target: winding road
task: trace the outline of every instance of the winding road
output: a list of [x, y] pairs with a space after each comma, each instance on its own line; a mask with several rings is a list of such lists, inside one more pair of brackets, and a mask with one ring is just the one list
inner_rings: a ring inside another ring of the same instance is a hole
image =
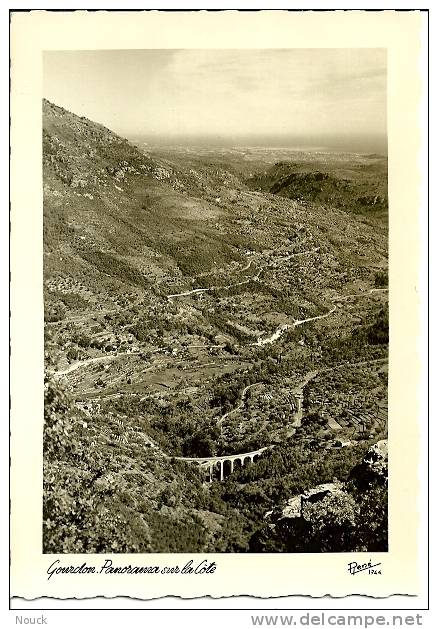
[[238, 411], [244, 408], [244, 400], [247, 392], [253, 387], [263, 383], [257, 382], [246, 386], [242, 391], [239, 400], [238, 404], [232, 409], [221, 416], [218, 420], [217, 424], [218, 426], [222, 425], [223, 421]]
[[306, 323], [318, 320], [323, 319], [331, 315], [336, 309], [335, 305], [331, 310], [324, 314], [313, 317], [308, 318], [299, 320], [294, 320], [293, 324], [281, 324], [270, 337], [260, 338], [254, 343], [251, 345], [258, 346], [263, 346], [269, 344], [271, 344], [280, 338], [288, 329], [295, 328]]
[[[228, 289], [247, 284], [253, 281], [258, 281], [262, 273], [280, 262], [285, 262], [296, 256], [305, 255], [316, 252], [320, 249], [316, 247], [311, 250], [300, 252], [277, 258], [259, 269], [255, 275], [242, 281], [227, 285], [193, 289], [175, 294], [167, 295], [168, 300], [223, 289]], [[270, 445], [251, 452], [211, 457], [171, 457], [164, 455], [168, 458], [172, 458], [190, 463], [197, 463], [203, 466], [211, 466], [220, 463], [221, 467], [221, 480], [223, 477], [223, 465], [226, 460], [232, 464], [236, 461], [244, 462], [248, 457], [252, 462], [255, 457], [274, 447], [274, 445]], [[249, 345], [260, 347], [274, 343], [288, 330], [315, 321], [327, 318], [335, 312], [336, 304], [329, 311], [321, 315], [295, 320], [291, 323], [282, 324], [269, 336], [261, 338]], [[291, 392], [297, 401], [297, 409], [293, 416], [289, 436], [293, 435], [296, 428], [300, 427], [303, 415], [303, 392], [306, 385], [321, 372], [329, 370], [333, 368], [309, 371]], [[125, 352], [112, 355], [92, 358], [74, 363], [64, 370], [56, 372], [55, 376], [62, 376], [71, 373], [79, 368], [90, 364], [114, 360], [121, 356], [136, 355], [143, 353], [139, 352]], [[263, 383], [257, 382], [246, 386], [243, 390], [236, 406], [222, 415], [218, 420], [217, 425], [222, 427], [223, 422], [229, 417], [244, 408], [244, 401], [249, 389]], [[387, 292], [389, 288], [372, 288], [367, 293], [346, 295], [333, 298], [333, 301], [341, 301], [348, 298], [363, 297], [378, 292]], [[79, 317], [69, 320], [73, 322], [84, 320], [96, 314], [106, 314], [100, 311], [95, 313], [89, 314], [85, 317]], [[250, 261], [240, 272], [248, 270], [254, 261]], [[68, 322], [60, 321], [50, 324], [55, 325]], [[359, 365], [375, 361], [365, 361], [356, 365]]]
[[[276, 258], [266, 265], [260, 268], [256, 274], [240, 282], [232, 283], [228, 285], [222, 285], [204, 288], [199, 288], [175, 294], [166, 295], [168, 299], [173, 299], [175, 298], [189, 296], [193, 294], [199, 294], [207, 292], [211, 292], [217, 290], [228, 290], [232, 288], [250, 283], [252, 281], [258, 281], [262, 272], [274, 266], [278, 262], [284, 262], [298, 256], [314, 253], [318, 251], [320, 247], [314, 247], [313, 249], [301, 252], [294, 253], [280, 258]], [[250, 261], [247, 266], [239, 271], [240, 272], [249, 269], [253, 261]]]
[[[248, 458], [253, 461], [254, 457], [260, 455], [264, 452], [274, 448], [276, 444], [272, 444], [254, 451], [237, 454], [201, 457], [172, 457], [165, 455], [168, 458], [172, 458], [189, 463], [196, 463], [204, 467], [210, 467], [220, 463], [222, 466], [226, 461], [231, 462], [238, 460], [242, 463]], [[316, 377], [319, 373], [331, 371], [346, 365], [335, 365], [337, 366], [307, 372], [299, 383], [290, 391], [297, 401], [297, 409], [293, 416], [293, 420], [291, 424], [291, 430], [288, 431], [287, 437], [293, 436], [296, 428], [301, 426], [303, 415], [303, 401], [304, 389], [310, 381]], [[262, 383], [258, 382], [247, 386], [242, 392], [239, 403], [236, 407], [221, 417], [220, 422], [233, 413], [238, 411], [242, 407], [244, 397], [249, 388]], [[381, 359], [374, 359], [367, 361], [362, 361], [355, 363], [348, 363], [348, 366], [353, 367], [382, 362], [387, 362], [387, 358]], [[337, 430], [341, 427], [335, 422], [332, 428]], [[221, 468], [221, 479], [223, 479], [223, 468]]]
[[347, 295], [340, 296], [336, 298], [339, 301], [346, 299], [353, 298], [358, 298], [365, 297], [371, 294], [381, 292], [388, 292], [389, 288], [385, 288], [374, 288], [364, 293], [349, 294]]
[[66, 325], [72, 323], [77, 323], [86, 321], [95, 317], [100, 317], [109, 314], [115, 314], [119, 313], [123, 310], [120, 308], [107, 310], [106, 309], [91, 311], [84, 315], [77, 315], [72, 317], [51, 322], [45, 322], [45, 326], [55, 326], [63, 324]]
[[[210, 467], [220, 463], [222, 466], [225, 461], [231, 462], [240, 461], [242, 464], [247, 458], [253, 461], [255, 457], [261, 455], [262, 453], [275, 447], [274, 443], [254, 451], [236, 454], [205, 457], [172, 457], [178, 460], [190, 463], [196, 463], [202, 466]], [[319, 372], [314, 370], [307, 373], [302, 380], [291, 392], [297, 400], [297, 409], [294, 414], [291, 426], [292, 430], [289, 431], [288, 437], [294, 434], [296, 428], [301, 426], [303, 411], [302, 407], [303, 391], [305, 387]], [[236, 407], [222, 416], [218, 421], [218, 425], [222, 423], [227, 417], [244, 407], [243, 401], [247, 392], [252, 387], [263, 383], [258, 382], [248, 385], [243, 390], [239, 402]], [[221, 468], [221, 481], [223, 477], [223, 468]]]
[[111, 355], [103, 356], [96, 357], [73, 363], [67, 368], [65, 370], [53, 372], [55, 376], [63, 376], [68, 374], [82, 367], [86, 366], [90, 364], [114, 360], [122, 356], [137, 356], [143, 353], [139, 351], [137, 352], [123, 352]]

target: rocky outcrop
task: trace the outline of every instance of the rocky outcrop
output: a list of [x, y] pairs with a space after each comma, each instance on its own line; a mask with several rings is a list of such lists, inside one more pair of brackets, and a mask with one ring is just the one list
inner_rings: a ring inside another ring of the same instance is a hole
[[[334, 482], [321, 484], [300, 494], [295, 495], [265, 514], [264, 518], [272, 524], [281, 524], [288, 520], [306, 519], [306, 507], [321, 502], [328, 497], [336, 496], [340, 497], [348, 495], [348, 485], [335, 480]], [[359, 488], [366, 489], [376, 485], [386, 486], [388, 476], [388, 447], [387, 440], [381, 440], [370, 447], [362, 461], [352, 469], [349, 479]]]
[[47, 185], [53, 178], [72, 188], [81, 190], [86, 189], [90, 192], [102, 192], [105, 187], [112, 183], [125, 179], [127, 175], [140, 175], [140, 168], [144, 170], [156, 165], [146, 158], [137, 148], [102, 125], [76, 115], [43, 99], [43, 154], [44, 176]]
[[284, 520], [305, 518], [305, 510], [307, 505], [314, 504], [323, 500], [328, 496], [340, 495], [344, 493], [344, 484], [338, 481], [321, 484], [303, 493], [293, 496], [284, 503], [273, 510], [266, 513], [264, 517], [273, 523], [279, 523]]
[[369, 448], [369, 449], [361, 463], [354, 467], [350, 475], [350, 479], [360, 488], [365, 489], [376, 483], [380, 485], [386, 485], [388, 478], [388, 445], [387, 440], [381, 440]]

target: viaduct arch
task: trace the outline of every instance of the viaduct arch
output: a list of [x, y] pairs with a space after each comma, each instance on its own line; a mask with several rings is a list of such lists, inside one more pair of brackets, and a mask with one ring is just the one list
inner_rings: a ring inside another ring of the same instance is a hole
[[175, 459], [189, 463], [193, 463], [198, 465], [206, 470], [208, 474], [208, 482], [213, 482], [214, 474], [215, 469], [219, 471], [219, 480], [223, 481], [225, 476], [224, 471], [225, 464], [229, 463], [230, 474], [234, 472], [234, 467], [238, 464], [243, 467], [246, 463], [252, 464], [255, 458], [259, 456], [265, 451], [274, 447], [271, 445], [259, 449], [255, 451], [240, 454], [219, 456], [220, 457], [174, 457]]

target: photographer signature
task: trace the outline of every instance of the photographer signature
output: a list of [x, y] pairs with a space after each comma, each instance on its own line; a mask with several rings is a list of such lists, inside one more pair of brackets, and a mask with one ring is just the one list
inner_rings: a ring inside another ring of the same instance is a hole
[[347, 570], [348, 568], [349, 573], [353, 575], [357, 573], [366, 571], [370, 574], [375, 575], [382, 575], [381, 569], [378, 567], [381, 566], [381, 562], [372, 564], [371, 560], [361, 564], [357, 562], [352, 562], [348, 563]]

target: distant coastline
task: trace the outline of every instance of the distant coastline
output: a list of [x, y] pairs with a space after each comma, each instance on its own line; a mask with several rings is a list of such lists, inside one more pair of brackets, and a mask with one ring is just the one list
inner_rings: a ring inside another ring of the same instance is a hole
[[387, 137], [364, 136], [343, 138], [336, 137], [322, 138], [310, 142], [308, 138], [296, 137], [272, 137], [256, 136], [246, 137], [167, 136], [125, 133], [125, 137], [135, 144], [160, 147], [168, 147], [183, 146], [187, 148], [210, 148], [208, 147], [241, 150], [246, 149], [256, 151], [289, 151], [312, 152], [374, 154], [382, 156], [387, 156]]

